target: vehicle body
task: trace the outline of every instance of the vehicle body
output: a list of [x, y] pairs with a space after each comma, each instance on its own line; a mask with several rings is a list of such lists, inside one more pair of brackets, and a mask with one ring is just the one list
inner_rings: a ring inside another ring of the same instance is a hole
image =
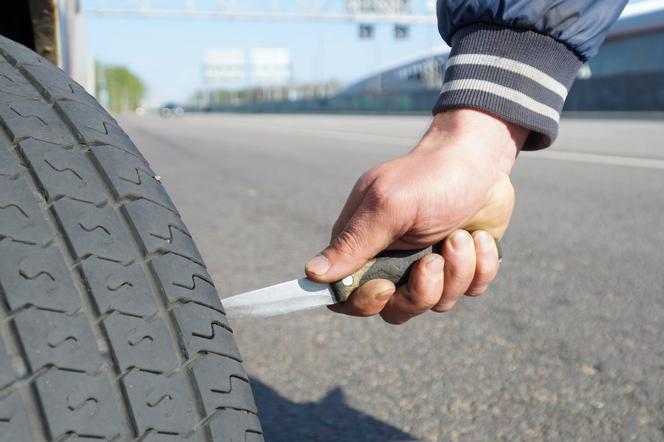
[[178, 104], [173, 102], [167, 102], [160, 108], [159, 112], [162, 117], [169, 117], [171, 116], [180, 117], [184, 115], [184, 108]]
[[94, 64], [87, 50], [87, 34], [79, 0], [19, 0], [8, 2], [3, 7], [3, 13], [0, 17], [0, 34], [31, 49], [60, 68], [81, 85], [90, 93], [95, 94], [95, 73]]

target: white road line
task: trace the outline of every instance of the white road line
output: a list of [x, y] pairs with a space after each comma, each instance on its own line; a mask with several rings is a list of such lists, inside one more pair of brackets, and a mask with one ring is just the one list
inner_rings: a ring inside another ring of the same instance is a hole
[[[262, 130], [285, 133], [300, 136], [317, 136], [321, 138], [362, 143], [368, 143], [386, 146], [401, 147], [407, 150], [417, 143], [419, 137], [409, 137], [390, 135], [381, 135], [373, 133], [351, 132], [340, 130], [288, 126], [250, 122], [232, 121], [233, 126], [251, 125], [256, 130]], [[547, 149], [534, 152], [522, 152], [519, 158], [532, 159], [566, 161], [604, 165], [664, 170], [664, 160], [603, 154], [596, 154], [579, 152], [561, 151]], [[353, 146], [343, 146], [351, 148]]]
[[566, 161], [588, 163], [606, 165], [664, 170], [664, 160], [633, 157], [628, 157], [612, 155], [583, 153], [579, 152], [572, 152], [548, 150], [533, 152], [524, 152], [519, 155], [527, 159], [542, 159]]
[[[231, 127], [243, 126], [251, 126], [254, 132], [262, 130], [266, 131], [277, 132], [290, 135], [313, 136], [317, 136], [321, 138], [338, 140], [343, 141], [352, 141], [356, 142], [398, 146], [406, 148], [410, 148], [414, 146], [422, 135], [411, 138], [408, 137], [370, 133], [355, 132], [332, 129], [299, 127], [283, 125], [236, 121], [230, 123]], [[207, 125], [201, 124], [200, 128], [207, 128]]]

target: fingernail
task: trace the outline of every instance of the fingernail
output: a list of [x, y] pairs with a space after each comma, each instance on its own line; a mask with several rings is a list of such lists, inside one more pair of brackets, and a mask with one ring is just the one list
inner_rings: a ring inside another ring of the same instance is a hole
[[467, 237], [468, 234], [464, 231], [457, 231], [450, 237], [451, 246], [453, 250], [458, 252], [466, 250], [468, 244]]
[[481, 250], [486, 251], [493, 249], [495, 241], [489, 233], [485, 231], [478, 231], [475, 235], [475, 237]]
[[328, 271], [330, 267], [330, 263], [328, 259], [323, 255], [317, 255], [308, 262], [305, 267], [307, 271], [317, 275], [323, 275]]
[[438, 278], [442, 277], [443, 272], [444, 262], [441, 256], [436, 254], [433, 254], [429, 256], [425, 265], [426, 270], [429, 275]]

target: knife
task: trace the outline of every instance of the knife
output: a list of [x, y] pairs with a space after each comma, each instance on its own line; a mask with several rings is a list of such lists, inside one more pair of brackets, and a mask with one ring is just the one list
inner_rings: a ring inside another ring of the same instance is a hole
[[[339, 281], [330, 284], [314, 282], [305, 277], [233, 296], [222, 300], [227, 317], [232, 318], [266, 317], [285, 314], [343, 302], [347, 300], [355, 289], [370, 280], [377, 279], [386, 279], [399, 286], [407, 282], [412, 267], [419, 258], [431, 253], [440, 253], [442, 246], [442, 241], [432, 246], [419, 250], [397, 251], [387, 251], [380, 254], [366, 263], [361, 269]], [[500, 260], [502, 256], [500, 241], [495, 239]]]

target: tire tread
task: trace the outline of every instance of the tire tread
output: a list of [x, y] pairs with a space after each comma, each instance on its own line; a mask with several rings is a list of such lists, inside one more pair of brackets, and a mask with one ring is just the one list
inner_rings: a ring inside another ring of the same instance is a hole
[[159, 179], [126, 134], [103, 108], [67, 75], [22, 46], [0, 36], [0, 145], [0, 186], [0, 321], [0, 440], [26, 440], [26, 430], [33, 440], [87, 439], [122, 440], [262, 440], [262, 432], [246, 374], [216, 290], [190, 234]]

